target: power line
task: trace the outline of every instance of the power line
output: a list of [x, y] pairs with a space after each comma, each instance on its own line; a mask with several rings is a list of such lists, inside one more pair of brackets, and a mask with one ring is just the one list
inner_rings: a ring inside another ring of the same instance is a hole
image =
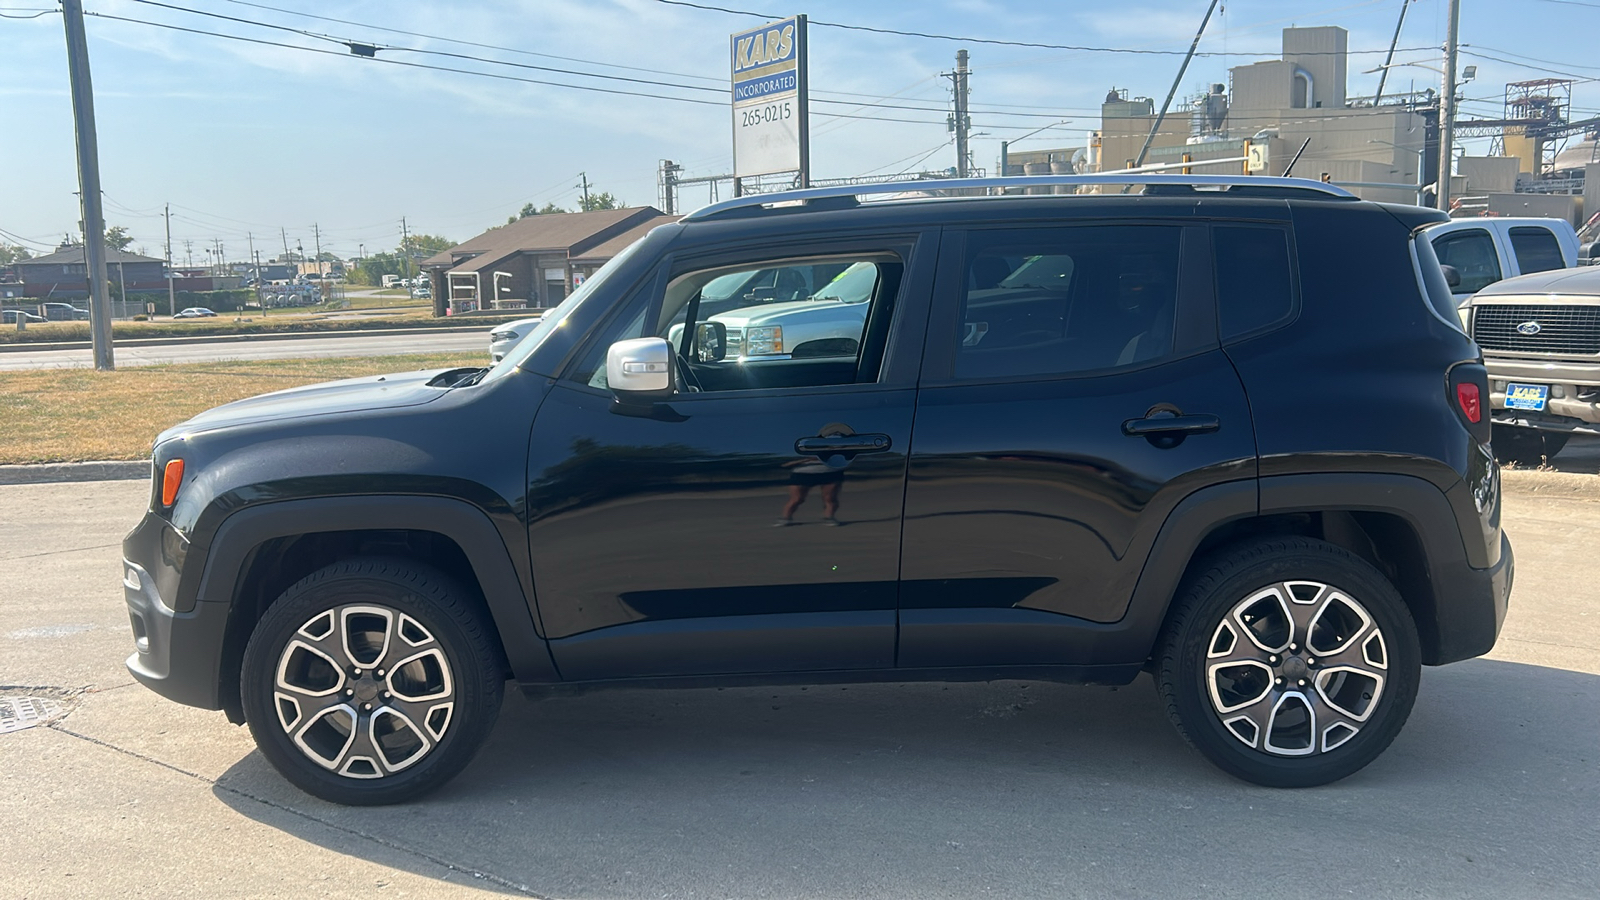
[[599, 93], [670, 100], [701, 105], [725, 107], [725, 102], [647, 93], [585, 85], [581, 85], [502, 74], [374, 57], [355, 57], [348, 53], [217, 32], [96, 12], [85, 12], [98, 18], [131, 23], [261, 45], [345, 58], [364, 59], [371, 62], [417, 69], [473, 75], [500, 80], [566, 88]]
[[[1184, 56], [1187, 51], [1068, 45], [951, 35], [822, 21], [814, 18], [808, 18], [809, 25], [884, 34], [928, 39], [1055, 50], [1171, 56]], [[759, 18], [771, 21], [782, 16], [679, 0], [656, 0], [664, 4]], [[1253, 56], [1276, 57], [1281, 55], [1281, 51], [1265, 52], [1243, 52], [1233, 51], [1226, 54], [1218, 52], [1200, 52], [1195, 56]], [[1363, 53], [1388, 53], [1387, 49], [1364, 51], [1325, 51], [1301, 53], [1296, 55], [1351, 55]], [[1403, 52], [1436, 49], [1428, 47], [1402, 48]]]
[[[297, 34], [345, 46], [369, 46], [379, 50], [425, 54], [515, 68], [646, 85], [726, 95], [728, 88], [681, 84], [650, 79], [582, 72], [576, 70], [499, 60], [466, 54], [416, 48], [370, 44], [289, 27], [276, 25], [150, 0], [133, 0], [145, 5]], [[944, 113], [944, 106], [932, 106], [855, 102], [814, 97], [811, 102], [830, 105], [897, 109], [922, 112]], [[1019, 112], [999, 109], [972, 111], [988, 115], [1033, 118], [1058, 118], [1060, 114]]]

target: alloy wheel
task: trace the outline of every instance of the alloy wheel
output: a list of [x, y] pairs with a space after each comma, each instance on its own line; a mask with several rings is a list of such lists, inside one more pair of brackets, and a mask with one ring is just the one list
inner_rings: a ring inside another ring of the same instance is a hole
[[1339, 588], [1317, 581], [1282, 581], [1252, 592], [1234, 605], [1214, 629], [1202, 664], [1204, 685], [1213, 710], [1225, 729], [1244, 746], [1278, 757], [1304, 757], [1332, 751], [1355, 737], [1369, 721], [1383, 698], [1389, 663], [1387, 641], [1376, 620], [1358, 600]]
[[273, 703], [279, 725], [302, 754], [322, 768], [353, 779], [377, 779], [406, 770], [426, 757], [446, 736], [456, 707], [456, 680], [442, 646], [429, 629], [410, 615], [378, 604], [338, 605], [311, 616], [292, 634], [280, 654], [275, 668]]

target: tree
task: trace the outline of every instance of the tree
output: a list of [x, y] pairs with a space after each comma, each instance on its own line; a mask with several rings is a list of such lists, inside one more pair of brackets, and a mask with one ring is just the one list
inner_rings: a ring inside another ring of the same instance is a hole
[[458, 242], [443, 236], [423, 234], [418, 233], [410, 237], [410, 247], [413, 252], [425, 253], [430, 256], [456, 246]]
[[13, 245], [0, 244], [0, 265], [8, 265], [20, 261], [29, 259], [33, 256], [25, 247]]
[[114, 250], [121, 251], [127, 248], [134, 240], [123, 226], [111, 226], [106, 230], [104, 239], [107, 247]]
[[610, 210], [621, 208], [623, 204], [621, 200], [609, 192], [591, 193], [586, 197], [580, 198], [580, 207], [582, 211]]
[[[358, 266], [347, 271], [347, 280], [353, 284], [381, 284], [383, 275], [390, 274], [404, 277], [417, 274], [415, 263], [417, 258], [430, 256], [456, 246], [457, 242], [446, 237], [436, 235], [416, 234], [393, 252], [381, 252], [372, 254], [361, 260]], [[408, 251], [412, 258], [408, 261]]]
[[559, 214], [569, 212], [563, 208], [556, 205], [552, 202], [548, 202], [541, 208], [536, 208], [533, 202], [529, 202], [523, 206], [517, 218], [525, 218], [536, 215], [540, 215]]

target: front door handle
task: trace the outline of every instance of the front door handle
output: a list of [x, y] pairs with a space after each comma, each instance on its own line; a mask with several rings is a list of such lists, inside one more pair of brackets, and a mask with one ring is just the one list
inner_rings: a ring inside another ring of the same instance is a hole
[[1128, 436], [1141, 437], [1214, 433], [1220, 429], [1220, 418], [1209, 414], [1173, 414], [1164, 410], [1142, 418], [1126, 420], [1122, 425], [1123, 433]]
[[824, 457], [841, 454], [884, 452], [890, 449], [892, 442], [887, 434], [852, 434], [823, 437], [805, 437], [797, 439], [794, 446], [798, 454]]

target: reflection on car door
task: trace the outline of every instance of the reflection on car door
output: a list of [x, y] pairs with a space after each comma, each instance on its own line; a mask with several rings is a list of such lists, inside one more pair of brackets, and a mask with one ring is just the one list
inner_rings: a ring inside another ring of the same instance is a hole
[[[893, 348], [878, 369], [853, 382], [680, 393], [645, 416], [617, 414], [610, 392], [596, 388], [583, 362], [553, 389], [536, 416], [530, 446], [528, 522], [538, 609], [563, 679], [886, 668], [893, 666], [904, 479], [936, 232], [915, 242], [897, 298], [882, 298], [889, 323], [877, 340]], [[597, 340], [641, 336], [625, 329]], [[768, 364], [815, 365], [815, 360], [785, 360]]]

